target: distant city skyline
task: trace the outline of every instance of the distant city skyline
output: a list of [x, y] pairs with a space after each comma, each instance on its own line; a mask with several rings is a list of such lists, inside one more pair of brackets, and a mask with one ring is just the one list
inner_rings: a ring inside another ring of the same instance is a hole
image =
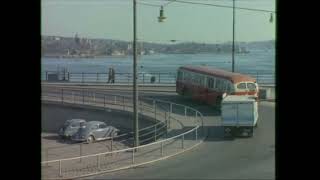
[[[157, 21], [159, 14], [160, 5], [168, 3], [168, 1], [162, 0], [137, 0], [138, 4], [137, 9], [137, 20], [138, 40], [143, 41], [161, 43], [173, 40], [177, 40], [182, 42], [217, 43], [232, 42], [232, 9], [191, 4], [183, 4], [174, 2], [164, 7], [164, 14], [167, 18], [162, 24]], [[114, 39], [128, 41], [132, 41], [133, 37], [132, 26], [133, 21], [132, 4], [132, 0], [41, 0], [41, 35], [55, 36], [74, 37], [77, 33], [80, 37], [104, 39]], [[270, 13], [266, 12], [259, 12], [236, 9], [235, 41], [247, 42], [271, 40], [275, 40], [275, 34], [276, 14], [273, 14], [273, 23], [269, 23]], [[241, 7], [261, 9], [275, 11], [275, 0], [236, 0], [236, 6]], [[185, 0], [185, 1], [232, 6], [232, 0]], [[139, 3], [145, 3], [155, 5], [159, 5], [159, 7], [147, 6]]]

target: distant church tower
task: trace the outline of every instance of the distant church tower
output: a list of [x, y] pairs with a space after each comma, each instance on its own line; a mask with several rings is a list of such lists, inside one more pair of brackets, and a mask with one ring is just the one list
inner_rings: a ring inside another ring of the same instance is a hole
[[74, 38], [74, 41], [75, 39], [76, 44], [80, 44], [80, 40], [77, 33], [76, 34]]

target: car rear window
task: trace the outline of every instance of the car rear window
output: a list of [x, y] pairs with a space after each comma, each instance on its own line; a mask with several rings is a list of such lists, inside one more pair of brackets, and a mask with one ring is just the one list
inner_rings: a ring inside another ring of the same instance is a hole
[[106, 128], [106, 124], [101, 124], [100, 123], [99, 128]]

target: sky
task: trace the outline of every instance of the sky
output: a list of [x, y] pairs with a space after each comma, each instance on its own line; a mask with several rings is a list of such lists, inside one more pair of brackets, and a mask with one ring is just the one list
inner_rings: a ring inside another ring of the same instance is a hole
[[[225, 8], [174, 2], [164, 6], [164, 16], [168, 18], [164, 22], [159, 23], [157, 18], [159, 15], [160, 6], [169, 3], [165, 0], [137, 0], [137, 39], [141, 41], [164, 43], [174, 40], [178, 42], [221, 43], [232, 41], [232, 8]], [[129, 41], [133, 41], [133, 0], [41, 0], [41, 34], [46, 35], [74, 37], [76, 33], [81, 37], [90, 38], [115, 39]], [[235, 41], [248, 42], [256, 41], [275, 40], [275, 14], [273, 14], [273, 23], [269, 23], [270, 13], [266, 12], [260, 12], [236, 9], [235, 16]], [[236, 0], [236, 7], [241, 7], [276, 11], [275, 4], [275, 0]], [[224, 5], [232, 6], [232, 0], [183, 0], [185, 1], [200, 2], [209, 4]], [[153, 4], [153, 6], [148, 6], [139, 3]]]

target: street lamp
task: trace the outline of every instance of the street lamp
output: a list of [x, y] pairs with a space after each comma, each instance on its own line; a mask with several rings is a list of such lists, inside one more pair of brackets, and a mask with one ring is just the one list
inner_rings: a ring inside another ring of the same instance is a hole
[[235, 37], [235, 0], [233, 0], [233, 33], [232, 48], [232, 72], [234, 72], [234, 57], [235, 45], [234, 41]]
[[133, 0], [133, 121], [134, 139], [134, 147], [140, 146], [139, 145], [139, 133], [138, 114], [138, 95], [137, 78], [138, 80], [137, 71], [137, 48], [136, 43], [137, 39], [136, 32], [136, 4], [137, 4], [136, 0]]
[[158, 16], [158, 21], [161, 22], [165, 21], [163, 20], [167, 18], [164, 16], [164, 13], [163, 6], [161, 6], [160, 13], [159, 18]]

